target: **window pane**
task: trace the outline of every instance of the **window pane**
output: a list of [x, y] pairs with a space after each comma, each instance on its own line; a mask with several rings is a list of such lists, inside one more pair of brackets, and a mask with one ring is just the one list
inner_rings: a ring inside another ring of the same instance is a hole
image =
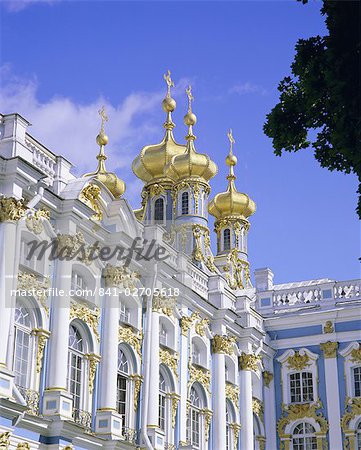
[[185, 215], [189, 213], [189, 196], [188, 192], [184, 192], [183, 194], [182, 192], [182, 215]]
[[163, 199], [158, 199], [155, 201], [154, 210], [154, 220], [157, 221], [163, 221], [164, 217], [164, 203]]
[[354, 379], [354, 385], [355, 397], [360, 397], [361, 395], [361, 367], [357, 367], [353, 369]]

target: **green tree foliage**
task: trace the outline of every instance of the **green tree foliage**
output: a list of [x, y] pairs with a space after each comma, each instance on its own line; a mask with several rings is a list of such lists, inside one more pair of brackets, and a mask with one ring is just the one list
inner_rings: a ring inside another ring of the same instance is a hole
[[265, 134], [273, 140], [274, 153], [280, 156], [283, 151], [293, 152], [312, 146], [316, 158], [322, 167], [347, 173], [355, 173], [359, 180], [359, 199], [357, 211], [361, 219], [361, 99], [360, 72], [361, 28], [360, 1], [332, 1], [324, 0], [321, 11], [325, 18], [328, 31], [328, 35], [299, 40], [296, 45], [296, 54], [291, 67], [292, 75], [284, 78], [279, 84], [280, 100], [268, 115], [264, 127]]

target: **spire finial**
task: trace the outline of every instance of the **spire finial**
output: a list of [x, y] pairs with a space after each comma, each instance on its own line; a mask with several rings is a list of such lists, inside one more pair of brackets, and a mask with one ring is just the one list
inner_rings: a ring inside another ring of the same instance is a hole
[[227, 134], [230, 144], [230, 148], [229, 155], [233, 155], [233, 145], [235, 142], [232, 131], [232, 129], [229, 129], [228, 133]]
[[186, 87], [186, 92], [188, 99], [188, 113], [192, 113], [192, 103], [194, 100], [194, 98], [192, 94], [192, 88], [190, 84], [187, 89]]
[[196, 116], [192, 111], [192, 103], [194, 100], [194, 98], [192, 94], [192, 88], [190, 84], [188, 87], [185, 91], [188, 98], [188, 109], [187, 113], [184, 117], [184, 122], [188, 127], [188, 134], [186, 137], [187, 141], [194, 141], [196, 138], [193, 133], [193, 128], [192, 130], [193, 125], [195, 125], [197, 121], [197, 117]]
[[104, 127], [105, 122], [109, 121], [108, 120], [108, 117], [106, 113], [104, 105], [103, 105], [101, 109], [98, 110], [98, 114], [100, 115], [101, 119], [101, 125], [100, 134], [105, 134]]
[[96, 141], [100, 148], [99, 154], [97, 156], [98, 163], [98, 167], [96, 171], [96, 173], [104, 173], [106, 172], [105, 165], [104, 161], [108, 158], [107, 157], [104, 152], [104, 146], [107, 145], [108, 141], [108, 137], [105, 133], [104, 124], [108, 121], [108, 117], [106, 113], [104, 105], [103, 105], [101, 109], [98, 110], [98, 114], [100, 115], [101, 119], [101, 124], [100, 131], [96, 138]]
[[163, 75], [165, 81], [167, 85], [167, 98], [170, 98], [171, 96], [171, 87], [175, 87], [173, 80], [171, 78], [171, 73], [169, 69], [168, 69], [166, 74]]

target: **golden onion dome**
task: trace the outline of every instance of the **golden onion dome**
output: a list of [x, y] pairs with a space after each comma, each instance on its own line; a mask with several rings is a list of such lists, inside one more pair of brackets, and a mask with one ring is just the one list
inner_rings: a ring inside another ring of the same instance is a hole
[[174, 84], [170, 76], [170, 72], [168, 69], [168, 73], [164, 76], [167, 86], [167, 93], [162, 103], [163, 110], [168, 114], [165, 123], [163, 125], [166, 131], [163, 140], [158, 144], [145, 146], [134, 160], [132, 164], [133, 173], [144, 182], [147, 183], [163, 180], [172, 183], [172, 180], [167, 177], [164, 172], [164, 168], [170, 161], [173, 156], [185, 153], [186, 147], [183, 145], [176, 143], [173, 134], [173, 130], [175, 126], [172, 120], [171, 113], [176, 109], [176, 102], [171, 96], [171, 88]]
[[191, 103], [193, 98], [190, 85], [186, 91], [188, 98], [188, 111], [184, 118], [184, 122], [188, 127], [188, 135], [186, 136], [187, 144], [185, 153], [173, 156], [165, 169], [165, 174], [170, 178], [176, 181], [188, 178], [201, 178], [206, 182], [216, 175], [218, 170], [217, 165], [212, 161], [208, 155], [197, 153], [195, 149], [194, 142], [196, 138], [193, 132], [193, 125], [195, 125], [197, 121], [197, 117], [192, 111]]
[[226, 159], [226, 164], [229, 166], [228, 185], [226, 192], [219, 193], [208, 203], [208, 212], [218, 220], [228, 217], [232, 217], [247, 218], [256, 212], [256, 204], [247, 194], [238, 192], [235, 185], [235, 177], [233, 168], [237, 163], [237, 159], [235, 155], [233, 155], [233, 144], [234, 142], [231, 129], [228, 135], [231, 144], [230, 151]]
[[107, 144], [109, 140], [107, 136], [104, 131], [104, 124], [108, 119], [106, 115], [104, 107], [99, 111], [102, 120], [100, 133], [96, 136], [96, 141], [100, 148], [99, 154], [97, 156], [98, 166], [95, 172], [89, 173], [83, 176], [92, 176], [96, 179], [103, 183], [116, 199], [120, 197], [125, 193], [126, 188], [125, 182], [119, 178], [118, 178], [116, 174], [111, 172], [107, 172], [105, 165], [105, 161], [107, 158], [104, 151], [104, 148]]

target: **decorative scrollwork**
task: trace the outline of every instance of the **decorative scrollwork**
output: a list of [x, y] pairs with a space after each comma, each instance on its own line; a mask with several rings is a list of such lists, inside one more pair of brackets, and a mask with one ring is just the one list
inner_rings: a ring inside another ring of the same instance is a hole
[[131, 270], [125, 266], [113, 266], [108, 263], [104, 270], [103, 275], [105, 282], [106, 286], [111, 287], [122, 287], [132, 289], [134, 289], [136, 284], [139, 279], [139, 274], [136, 272]]
[[98, 330], [100, 314], [99, 308], [96, 308], [93, 310], [84, 305], [72, 302], [70, 310], [70, 320], [77, 318], [83, 321], [91, 327], [96, 338], [99, 343], [100, 340], [99, 332]]
[[31, 332], [36, 336], [37, 336], [37, 346], [36, 365], [36, 369], [37, 373], [40, 373], [42, 366], [42, 362], [44, 349], [47, 341], [51, 333], [47, 330], [41, 329], [35, 329]]
[[353, 362], [361, 363], [361, 346], [359, 343], [359, 347], [352, 350], [351, 352], [351, 356], [350, 360]]
[[90, 217], [96, 221], [101, 221], [103, 217], [102, 211], [100, 207], [100, 197], [101, 191], [100, 187], [94, 184], [89, 184], [83, 188], [80, 194], [79, 199], [93, 210], [96, 213]]
[[300, 351], [295, 351], [293, 356], [289, 356], [287, 360], [288, 367], [289, 369], [298, 370], [302, 370], [306, 367], [310, 365], [310, 360], [309, 356], [306, 352], [302, 355], [298, 352]]
[[143, 381], [143, 377], [141, 375], [137, 374], [133, 374], [129, 377], [134, 381], [134, 392], [133, 403], [134, 411], [137, 411], [138, 407], [138, 403], [140, 390], [142, 381]]
[[27, 202], [23, 199], [18, 200], [12, 196], [8, 198], [3, 196], [0, 199], [0, 222], [17, 221], [24, 217], [27, 210]]
[[44, 209], [39, 209], [41, 210], [32, 211], [28, 211], [27, 215], [26, 216], [25, 222], [27, 229], [37, 235], [39, 234], [43, 231], [44, 227], [43, 226], [43, 220], [49, 220], [50, 218], [50, 213], [49, 211]]
[[240, 407], [239, 406], [239, 387], [231, 383], [226, 383], [226, 398], [227, 398], [232, 401], [236, 408]]
[[210, 371], [206, 369], [202, 369], [194, 366], [194, 365], [190, 363], [189, 366], [189, 373], [188, 388], [196, 381], [203, 385], [210, 394], [211, 376]]
[[94, 383], [96, 371], [96, 368], [98, 363], [101, 359], [100, 355], [99, 355], [92, 353], [91, 354], [87, 354], [86, 356], [89, 361], [89, 371], [88, 386], [90, 394], [92, 394], [94, 389]]
[[272, 373], [268, 371], [264, 371], [263, 374], [263, 378], [264, 384], [266, 387], [270, 387], [269, 386], [274, 377]]
[[321, 350], [322, 349], [324, 356], [325, 359], [331, 358], [335, 358], [336, 356], [338, 346], [338, 342], [334, 342], [328, 341], [329, 342], [321, 343], [320, 346]]
[[251, 353], [252, 354], [247, 354], [243, 352], [242, 353], [239, 357], [239, 369], [242, 370], [248, 370], [256, 372], [259, 370], [258, 364], [261, 360], [261, 357]]
[[8, 449], [10, 445], [10, 439], [11, 433], [9, 432], [3, 432], [5, 433], [0, 433], [0, 450], [8, 450]]
[[21, 291], [31, 291], [35, 296], [45, 310], [48, 316], [49, 312], [49, 308], [46, 303], [49, 293], [50, 282], [50, 278], [48, 277], [45, 278], [44, 281], [39, 281], [37, 276], [34, 274], [19, 271], [18, 275], [17, 284], [17, 289]]
[[212, 352], [215, 353], [222, 353], [226, 354], [231, 355], [234, 353], [234, 346], [236, 342], [236, 338], [232, 336], [227, 336], [215, 335], [212, 340]]
[[263, 402], [256, 398], [253, 398], [252, 401], [252, 409], [255, 415], [259, 417], [262, 422], [263, 422], [264, 418], [263, 406]]
[[137, 354], [141, 357], [141, 352], [142, 338], [141, 333], [138, 337], [135, 333], [132, 328], [124, 326], [120, 326], [118, 332], [118, 338], [119, 342], [125, 342], [129, 344], [135, 350]]
[[166, 349], [160, 348], [159, 350], [159, 354], [160, 362], [164, 364], [170, 368], [176, 376], [177, 378], [178, 376], [178, 367], [179, 357], [178, 353], [173, 353]]

